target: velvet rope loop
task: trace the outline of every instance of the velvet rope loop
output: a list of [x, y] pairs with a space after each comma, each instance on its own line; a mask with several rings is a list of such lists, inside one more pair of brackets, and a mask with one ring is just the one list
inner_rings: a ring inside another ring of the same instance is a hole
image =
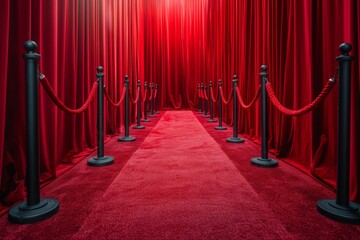
[[85, 111], [93, 100], [97, 90], [98, 82], [94, 82], [94, 83], [86, 101], [85, 102], [81, 107], [77, 109], [73, 109], [66, 106], [56, 95], [47, 78], [42, 74], [40, 74], [40, 82], [44, 89], [48, 95], [59, 109], [65, 112], [75, 114], [81, 113]]
[[[232, 95], [231, 93], [228, 100], [225, 99], [223, 92], [222, 87], [218, 88], [220, 89], [220, 95], [224, 104], [227, 104], [225, 105], [229, 104], [229, 103], [233, 97], [233, 93]], [[229, 91], [231, 92], [234, 90]]]
[[143, 95], [142, 102], [145, 102], [146, 101], [147, 93], [148, 89], [145, 89]]
[[104, 94], [106, 98], [110, 104], [111, 105], [114, 107], [119, 107], [123, 101], [125, 97], [126, 91], [126, 87], [123, 87], [123, 89], [121, 95], [120, 100], [116, 103], [112, 100], [109, 94], [106, 89], [105, 87], [104, 90]]
[[200, 98], [204, 98], [202, 89], [199, 89], [199, 94]]
[[240, 92], [239, 88], [237, 86], [236, 91], [238, 99], [239, 102], [244, 109], [247, 109], [251, 107], [256, 101], [259, 97], [260, 95], [261, 85], [259, 85], [257, 92], [255, 96], [251, 102], [249, 104], [245, 104], [241, 95]]
[[154, 94], [154, 99], [156, 99], [157, 93], [157, 89], [155, 87]]
[[208, 101], [209, 100], [207, 94], [206, 90], [203, 90], [203, 95], [206, 101]]
[[213, 88], [211, 88], [210, 93], [211, 93], [211, 97], [213, 102], [216, 103], [218, 96], [215, 97], [217, 98], [214, 97]]
[[153, 89], [150, 89], [150, 92], [149, 101], [151, 101], [153, 97]]
[[130, 93], [130, 98], [133, 104], [136, 104], [138, 102], [140, 93], [140, 89], [138, 88], [137, 90], [136, 97], [134, 100], [131, 95]]
[[328, 96], [333, 87], [335, 82], [335, 78], [331, 78], [324, 87], [321, 92], [316, 98], [315, 100], [306, 106], [300, 109], [296, 110], [289, 109], [284, 106], [280, 103], [278, 99], [275, 95], [271, 83], [267, 82], [266, 85], [265, 85], [271, 101], [278, 110], [287, 115], [294, 116], [298, 116], [309, 112], [322, 103], [324, 99]]

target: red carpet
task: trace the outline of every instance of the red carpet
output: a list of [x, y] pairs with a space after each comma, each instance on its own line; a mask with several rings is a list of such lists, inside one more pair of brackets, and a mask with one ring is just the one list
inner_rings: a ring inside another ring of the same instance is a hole
[[166, 113], [104, 194], [102, 201], [92, 213], [74, 238], [95, 239], [103, 238], [116, 239], [191, 239], [286, 239], [291, 238], [283, 227], [261, 201], [226, 155], [195, 118], [191, 111], [173, 112]]
[[243, 144], [230, 144], [225, 142], [225, 138], [231, 135], [231, 128], [222, 132], [213, 130], [214, 125], [188, 111], [168, 111], [153, 129], [155, 122], [149, 123], [145, 130], [132, 130], [130, 134], [139, 137], [135, 143], [118, 143], [114, 137], [105, 147], [106, 154], [115, 156], [115, 164], [100, 168], [88, 167], [85, 160], [44, 188], [41, 196], [57, 198], [60, 203], [60, 212], [46, 221], [30, 225], [15, 225], [7, 223], [7, 215], [0, 218], [0, 239], [328, 239], [359, 239], [360, 227], [333, 222], [317, 213], [315, 207], [318, 198], [334, 198], [335, 194], [327, 188], [290, 166], [280, 161], [278, 168], [270, 169], [257, 168], [250, 165], [249, 158], [259, 155], [260, 146], [248, 141]]

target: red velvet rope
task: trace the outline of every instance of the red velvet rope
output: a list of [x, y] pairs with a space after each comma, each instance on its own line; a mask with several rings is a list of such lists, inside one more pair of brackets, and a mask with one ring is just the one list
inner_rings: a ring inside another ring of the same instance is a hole
[[212, 101], [215, 103], [216, 103], [217, 99], [217, 98], [218, 97], [214, 98], [213, 88], [210, 89]]
[[144, 92], [142, 100], [144, 103], [146, 100], [147, 94], [147, 90], [149, 89], [145, 89]]
[[112, 101], [112, 100], [106, 89], [104, 87], [104, 94], [106, 98], [110, 104], [111, 105], [114, 107], [119, 107], [123, 101], [125, 97], [126, 91], [126, 87], [123, 87], [123, 88], [119, 102], [116, 103]]
[[278, 110], [287, 115], [294, 116], [298, 116], [307, 113], [312, 110], [320, 104], [325, 99], [332, 89], [334, 85], [335, 81], [333, 81], [329, 80], [321, 92], [316, 98], [315, 100], [306, 106], [300, 109], [296, 110], [292, 110], [285, 107], [281, 104], [275, 95], [272, 87], [271, 83], [267, 82], [266, 85], [265, 85], [271, 101]]
[[244, 102], [241, 96], [240, 91], [238, 87], [236, 89], [237, 96], [240, 103], [243, 108], [246, 109], [250, 108], [255, 102], [259, 97], [260, 95], [261, 84], [258, 88], [257, 92], [255, 96], [251, 102], [250, 102], [247, 106]]
[[[230, 96], [228, 100], [225, 99], [222, 88], [220, 86], [219, 90], [220, 88], [220, 95], [224, 104], [227, 104], [225, 105], [229, 104], [229, 103], [231, 100], [233, 96], [233, 94], [230, 94]], [[233, 91], [232, 89], [231, 92]]]
[[65, 112], [76, 114], [84, 112], [88, 107], [94, 98], [95, 95], [97, 90], [98, 84], [98, 82], [94, 82], [94, 83], [86, 101], [85, 102], [80, 108], [76, 109], [72, 109], [68, 107], [56, 96], [54, 91], [50, 84], [45, 76], [41, 78], [40, 77], [40, 82], [44, 89], [48, 95], [53, 101], [58, 108]]
[[206, 90], [203, 90], [203, 95], [206, 101], [208, 101], [209, 100], [207, 94]]
[[140, 90], [138, 87], [135, 100], [132, 98], [131, 93], [130, 96], [131, 100], [133, 104], [136, 104], [137, 103], [139, 99]]
[[151, 101], [153, 97], [153, 89], [150, 89], [150, 95], [148, 100]]

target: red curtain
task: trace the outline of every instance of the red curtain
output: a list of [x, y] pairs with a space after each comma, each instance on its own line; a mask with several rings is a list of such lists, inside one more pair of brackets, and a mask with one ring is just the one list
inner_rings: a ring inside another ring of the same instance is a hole
[[[124, 75], [129, 75], [131, 92], [134, 97], [137, 79], [158, 84], [159, 105], [163, 108], [195, 108], [197, 100], [197, 83], [213, 81], [216, 94], [218, 79], [222, 79], [226, 98], [231, 92], [233, 75], [238, 74], [240, 91], [246, 103], [252, 99], [259, 85], [259, 74], [262, 63], [268, 65], [269, 79], [279, 100], [288, 108], [299, 108], [308, 104], [316, 97], [329, 77], [335, 73], [337, 64], [335, 57], [339, 55], [338, 47], [341, 42], [353, 43], [352, 85], [351, 94], [351, 174], [350, 178], [351, 199], [360, 200], [359, 189], [359, 163], [360, 129], [357, 125], [360, 120], [358, 108], [360, 102], [359, 57], [358, 38], [360, 19], [360, 4], [355, 0], [314, 1], [256, 0], [252, 1], [190, 0], [138, 0], [128, 1], [106, 0], [69, 0], [57, 1], [35, 0], [4, 0], [0, 12], [0, 19], [2, 23], [0, 71], [1, 76], [0, 109], [0, 201], [5, 206], [24, 198], [25, 152], [25, 106], [23, 45], [25, 41], [31, 39], [37, 42], [40, 58], [40, 71], [46, 75], [57, 94], [67, 105], [74, 108], [82, 105], [96, 79], [96, 66], [104, 66], [106, 88], [114, 100], [118, 100], [124, 84]], [[298, 117], [285, 116], [269, 104], [269, 146], [275, 154], [309, 174], [335, 187], [337, 158], [337, 86], [321, 106], [311, 113]], [[78, 115], [72, 115], [58, 110], [40, 87], [39, 107], [41, 180], [45, 182], [78, 161], [79, 158], [96, 147], [96, 104], [91, 104], [88, 110]], [[258, 143], [261, 138], [260, 115], [260, 105], [258, 101], [251, 109], [239, 111], [239, 132]], [[116, 109], [106, 103], [105, 121], [107, 134], [112, 135], [122, 133], [123, 123], [123, 107]], [[228, 124], [232, 124], [232, 103], [224, 108], [224, 119]], [[135, 119], [135, 107], [131, 106], [131, 120]]]

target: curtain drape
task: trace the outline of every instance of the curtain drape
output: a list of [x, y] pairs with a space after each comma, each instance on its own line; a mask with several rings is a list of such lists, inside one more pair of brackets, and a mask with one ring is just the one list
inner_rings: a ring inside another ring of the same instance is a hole
[[[212, 81], [216, 95], [218, 79], [222, 79], [224, 92], [227, 98], [231, 92], [233, 75], [238, 74], [240, 92], [246, 103], [254, 97], [260, 83], [259, 73], [261, 64], [268, 65], [269, 79], [279, 100], [287, 107], [296, 109], [306, 105], [318, 95], [328, 78], [336, 72], [337, 63], [335, 57], [339, 55], [338, 46], [343, 42], [353, 43], [351, 55], [355, 56], [352, 66], [350, 172], [351, 199], [359, 201], [359, 175], [360, 115], [358, 108], [360, 102], [359, 47], [360, 4], [356, 0], [312, 1], [278, 0], [274, 1], [258, 0], [223, 1], [219, 0], [136, 0], [128, 1], [106, 0], [68, 0], [58, 1], [36, 0], [4, 0], [0, 12], [2, 27], [0, 51], [0, 82], [2, 87], [0, 91], [0, 193], [1, 209], [23, 198], [25, 189], [24, 180], [26, 168], [24, 62], [22, 56], [25, 52], [22, 44], [29, 39], [36, 41], [41, 58], [39, 63], [40, 71], [46, 75], [57, 94], [67, 105], [74, 108], [82, 105], [96, 79], [96, 67], [100, 65], [104, 67], [106, 89], [114, 100], [118, 100], [124, 85], [124, 75], [129, 75], [131, 94], [135, 96], [136, 81], [157, 83], [159, 106], [164, 109], [183, 108], [195, 109], [197, 105], [197, 85], [201, 82], [208, 84]], [[269, 146], [275, 154], [298, 168], [335, 188], [337, 159], [337, 85], [320, 107], [301, 117], [289, 117], [282, 114], [269, 103]], [[58, 110], [40, 87], [39, 92], [39, 124], [41, 181], [46, 182], [67, 169], [96, 147], [96, 104], [92, 103], [83, 114], [73, 115]], [[258, 101], [252, 108], [239, 110], [239, 133], [257, 142], [261, 140], [260, 105]], [[123, 107], [114, 108], [105, 102], [105, 129], [109, 136], [122, 132], [124, 118]], [[232, 125], [232, 103], [224, 107], [224, 121]], [[135, 106], [130, 106], [131, 120], [135, 119]]]

